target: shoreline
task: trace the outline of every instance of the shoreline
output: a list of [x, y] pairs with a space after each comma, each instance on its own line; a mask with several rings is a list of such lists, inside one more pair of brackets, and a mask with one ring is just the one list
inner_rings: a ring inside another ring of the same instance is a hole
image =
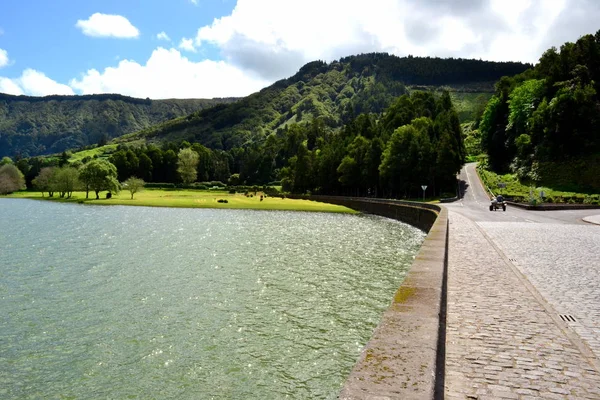
[[[274, 197], [266, 197], [261, 201], [259, 195], [250, 197], [239, 193], [233, 194], [225, 192], [216, 192], [200, 191], [187, 189], [174, 191], [175, 190], [147, 189], [135, 194], [132, 201], [129, 192], [122, 191], [118, 194], [113, 194], [112, 199], [101, 198], [95, 200], [95, 193], [90, 193], [90, 198], [85, 199], [85, 192], [74, 192], [71, 198], [50, 197], [46, 196], [42, 197], [41, 192], [26, 191], [14, 193], [3, 197], [9, 199], [24, 199], [86, 205], [109, 206], [115, 205], [172, 208], [210, 209], [240, 209], [266, 211], [324, 212], [350, 214], [355, 214], [359, 212], [343, 206], [309, 200]], [[220, 199], [227, 200], [227, 203], [218, 203]]]

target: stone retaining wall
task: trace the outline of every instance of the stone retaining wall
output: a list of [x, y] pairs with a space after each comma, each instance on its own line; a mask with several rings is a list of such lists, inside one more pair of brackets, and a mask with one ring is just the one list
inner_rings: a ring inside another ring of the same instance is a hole
[[446, 282], [448, 251], [448, 217], [446, 208], [428, 204], [399, 201], [321, 196], [313, 196], [309, 199], [341, 205], [364, 212], [396, 219], [410, 224], [428, 232], [406, 278], [396, 293], [390, 306], [365, 347], [342, 389], [339, 399], [426, 399], [443, 398], [444, 388], [446, 298]]

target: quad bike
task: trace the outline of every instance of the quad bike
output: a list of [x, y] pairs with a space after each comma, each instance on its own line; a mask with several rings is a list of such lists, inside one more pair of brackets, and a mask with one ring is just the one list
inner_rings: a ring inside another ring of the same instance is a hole
[[506, 211], [506, 200], [505, 202], [502, 196], [496, 196], [498, 197], [492, 199], [489, 208], [490, 211], [494, 211], [500, 209], [500, 208], [504, 211]]

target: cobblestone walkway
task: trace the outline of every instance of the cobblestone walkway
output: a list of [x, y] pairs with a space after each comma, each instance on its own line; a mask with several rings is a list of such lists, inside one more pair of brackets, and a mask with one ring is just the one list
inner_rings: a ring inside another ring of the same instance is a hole
[[568, 339], [566, 326], [561, 328], [474, 223], [456, 212], [449, 212], [450, 230], [448, 284], [448, 307], [446, 341], [446, 399], [600, 399], [600, 375], [578, 347]]
[[506, 256], [513, 260], [513, 264], [526, 276], [548, 303], [560, 314], [573, 317], [574, 321], [567, 319], [569, 327], [574, 330], [593, 352], [597, 359], [600, 359], [600, 227], [593, 225], [564, 225], [517, 223], [492, 223], [480, 222], [479, 224], [494, 241]]

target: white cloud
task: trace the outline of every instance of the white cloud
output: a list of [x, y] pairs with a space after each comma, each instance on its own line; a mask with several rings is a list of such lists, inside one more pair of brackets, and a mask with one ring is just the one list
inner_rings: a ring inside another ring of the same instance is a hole
[[158, 47], [152, 54], [145, 65], [129, 60], [123, 60], [115, 67], [107, 67], [103, 72], [93, 69], [89, 70], [79, 79], [70, 80], [70, 86], [83, 94], [106, 93], [119, 93], [130, 96], [143, 98], [148, 97], [156, 99], [173, 98], [195, 98], [232, 97], [244, 96], [254, 92], [271, 83], [255, 77], [225, 62], [206, 60], [199, 62], [193, 62], [182, 56], [177, 49], [166, 49]]
[[80, 29], [85, 35], [95, 37], [133, 38], [137, 38], [139, 35], [139, 30], [134, 26], [130, 22], [127, 18], [119, 15], [112, 15], [99, 13], [95, 13], [86, 20], [78, 20], [75, 26]]
[[[402, 56], [406, 55], [473, 58], [500, 61], [510, 60], [536, 62], [547, 48], [576, 40], [583, 34], [596, 32], [600, 18], [600, 0], [372, 0], [366, 8], [364, 0], [305, 0], [302, 5], [290, 9], [289, 2], [278, 0], [239, 0], [230, 14], [199, 28], [193, 39], [185, 38], [174, 44], [164, 31], [156, 35], [156, 39], [168, 41], [181, 50], [156, 48], [145, 63], [123, 59], [114, 66], [89, 70], [69, 82], [71, 89], [81, 93], [120, 93], [138, 97], [165, 98], [245, 96], [281, 78], [292, 76], [304, 63], [319, 59], [327, 61], [350, 55], [371, 52], [386, 52]], [[78, 21], [77, 26], [88, 35], [124, 37], [137, 37], [139, 32], [126, 18], [95, 13], [87, 21]], [[33, 86], [24, 85], [25, 71], [19, 79], [0, 78], [0, 88], [13, 93], [48, 92], [48, 88], [65, 91], [70, 89], [45, 77]], [[205, 45], [215, 46], [221, 53], [222, 61], [206, 60], [193, 63], [179, 51], [202, 52]], [[197, 5], [199, 0], [188, 0]]]
[[7, 51], [0, 48], [0, 68], [1, 68], [9, 64], [8, 52]]
[[[593, 32], [584, 30], [594, 25], [600, 12], [600, 2], [593, 0], [456, 0], [451, 2], [435, 0], [373, 0], [367, 8], [363, 0], [305, 0], [300, 7], [289, 8], [289, 3], [279, 0], [238, 0], [231, 14], [214, 20], [211, 24], [200, 28], [194, 38], [197, 48], [207, 43], [218, 47], [226, 60], [242, 69], [252, 71], [272, 80], [292, 75], [303, 63], [318, 59], [329, 61], [345, 56], [365, 52], [387, 52], [401, 56], [406, 55], [475, 58], [494, 60], [536, 62], [548, 45], [548, 35], [553, 34], [554, 45], [560, 46], [563, 42], [576, 40], [580, 35]], [[558, 31], [552, 29], [559, 25], [566, 11], [574, 9], [580, 12], [570, 12], [570, 23]]]
[[24, 94], [23, 90], [19, 87], [19, 85], [12, 80], [8, 78], [2, 77], [0, 77], [0, 93], [3, 93], [15, 95], [22, 95]]
[[183, 50], [190, 52], [196, 52], [196, 50], [194, 46], [193, 39], [183, 38], [182, 38], [180, 43], [178, 47]]
[[189, 0], [190, 2], [191, 3], [195, 5], [198, 5], [199, 1], [200, 0]]
[[19, 78], [11, 79], [3, 77], [0, 77], [0, 92], [19, 95], [24, 94], [34, 96], [43, 96], [55, 94], [64, 95], [71, 95], [75, 94], [69, 86], [59, 83], [47, 77], [44, 73], [31, 69], [26, 69]]
[[171, 41], [170, 37], [163, 31], [156, 35], [156, 38], [159, 40]]

